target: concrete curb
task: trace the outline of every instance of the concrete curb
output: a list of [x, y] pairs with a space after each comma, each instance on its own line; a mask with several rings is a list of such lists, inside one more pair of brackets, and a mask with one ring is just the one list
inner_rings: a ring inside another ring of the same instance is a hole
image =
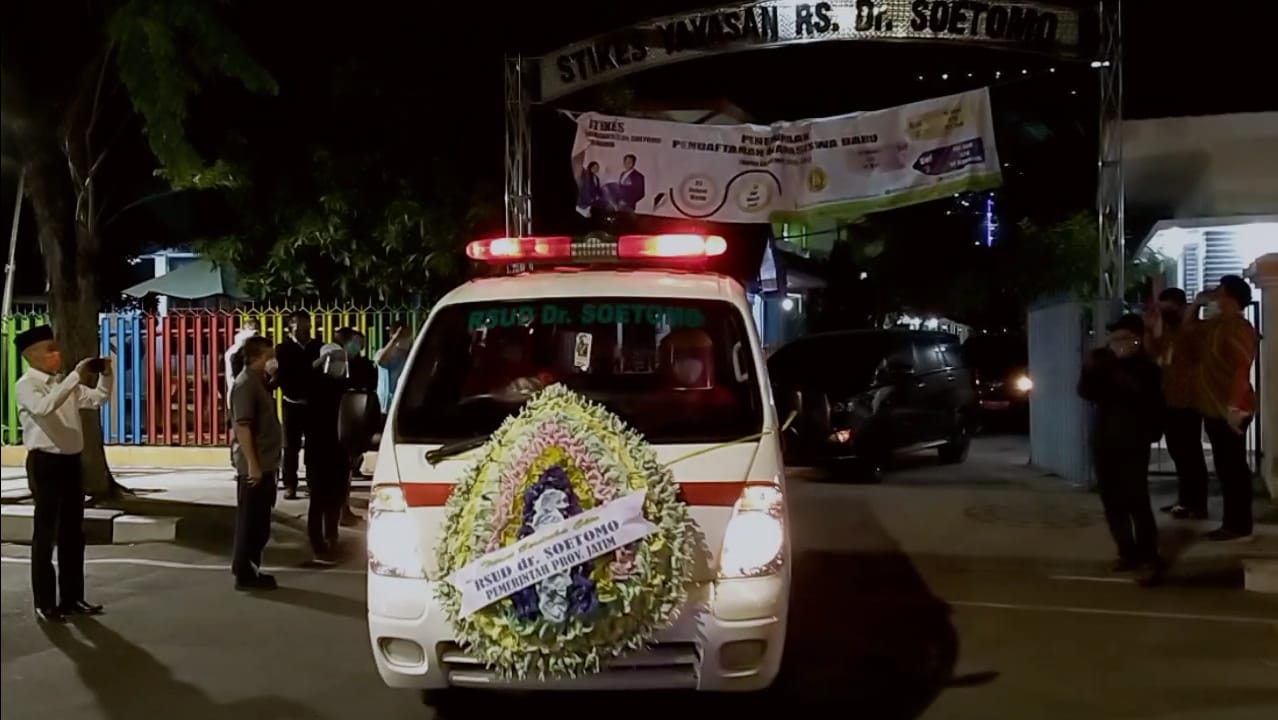
[[[174, 469], [217, 468], [229, 468], [229, 449], [225, 446], [199, 446], [107, 445], [104, 449], [108, 466], [117, 469], [132, 467], [160, 467]], [[0, 446], [0, 467], [24, 467], [27, 452], [23, 446]], [[377, 451], [370, 451], [364, 455], [363, 468], [370, 469], [376, 467]]]
[[[84, 525], [87, 545], [129, 544], [163, 542], [189, 542], [195, 544], [227, 540], [233, 536], [236, 510], [232, 506], [174, 501], [134, 496], [127, 496], [96, 507], [86, 508]], [[34, 505], [14, 499], [6, 501], [0, 508], [3, 542], [30, 545], [33, 529]], [[272, 523], [300, 532], [306, 532], [306, 514], [277, 507], [272, 510]]]
[[1244, 588], [1249, 591], [1265, 594], [1278, 594], [1278, 557], [1243, 557], [1242, 562], [1244, 573]]
[[[113, 508], [86, 508], [84, 526], [87, 545], [129, 544], [176, 541], [180, 518], [169, 516], [145, 516], [128, 514], [124, 510]], [[27, 544], [31, 542], [34, 525], [34, 506], [29, 504], [6, 504], [0, 510], [0, 534], [4, 542]]]

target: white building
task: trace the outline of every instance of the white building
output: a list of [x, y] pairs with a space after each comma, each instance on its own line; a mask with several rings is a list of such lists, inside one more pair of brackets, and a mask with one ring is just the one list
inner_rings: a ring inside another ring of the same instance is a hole
[[1129, 216], [1155, 220], [1138, 242], [1172, 261], [1167, 281], [1183, 288], [1190, 297], [1216, 283], [1222, 274], [1245, 275], [1257, 290], [1251, 315], [1263, 337], [1259, 359], [1261, 400], [1254, 441], [1260, 452], [1260, 470], [1273, 498], [1278, 499], [1278, 222], [1278, 113], [1237, 114], [1127, 121], [1123, 129], [1123, 162]]

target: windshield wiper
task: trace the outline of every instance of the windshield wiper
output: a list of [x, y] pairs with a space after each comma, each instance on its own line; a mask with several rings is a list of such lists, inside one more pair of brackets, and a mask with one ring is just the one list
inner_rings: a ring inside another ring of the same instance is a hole
[[479, 447], [488, 441], [490, 435], [484, 434], [446, 444], [437, 449], [425, 453], [425, 459], [430, 465], [435, 465], [446, 459]]

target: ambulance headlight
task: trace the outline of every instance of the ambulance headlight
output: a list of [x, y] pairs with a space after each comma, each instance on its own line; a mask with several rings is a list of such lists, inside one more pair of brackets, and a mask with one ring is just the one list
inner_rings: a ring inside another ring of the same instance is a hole
[[779, 487], [772, 485], [748, 485], [736, 503], [726, 529], [720, 557], [720, 578], [757, 577], [774, 574], [784, 562], [785, 542], [785, 530], [783, 516], [783, 497]]
[[407, 511], [407, 505], [402, 488], [395, 486], [383, 486], [374, 488], [369, 506], [367, 540], [369, 571], [376, 575], [419, 579], [425, 577], [423, 560], [418, 541], [417, 529]]

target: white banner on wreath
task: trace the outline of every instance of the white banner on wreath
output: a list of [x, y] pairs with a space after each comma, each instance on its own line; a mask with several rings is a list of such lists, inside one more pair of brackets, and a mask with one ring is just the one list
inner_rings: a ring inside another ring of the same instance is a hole
[[479, 557], [450, 575], [447, 579], [462, 595], [459, 616], [463, 618], [497, 601], [559, 573], [567, 573], [575, 566], [628, 545], [657, 531], [658, 527], [644, 518], [643, 509], [646, 491], [638, 491], [536, 531], [512, 545]]
[[1001, 183], [988, 88], [980, 89], [886, 109], [834, 117], [759, 125], [709, 126], [587, 113], [578, 117], [572, 164], [578, 183], [578, 212], [623, 212], [724, 222], [764, 222], [782, 220], [793, 215], [853, 216], [940, 198], [953, 193], [989, 189]]

